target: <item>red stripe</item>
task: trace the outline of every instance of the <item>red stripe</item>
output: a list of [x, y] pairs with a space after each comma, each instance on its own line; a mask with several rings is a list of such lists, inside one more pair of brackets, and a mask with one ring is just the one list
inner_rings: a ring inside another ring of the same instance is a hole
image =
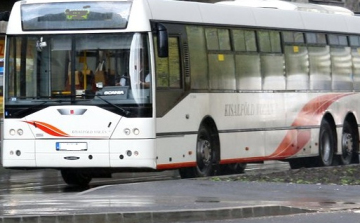
[[67, 137], [69, 136], [68, 134], [53, 126], [49, 124], [43, 122], [35, 121], [24, 121], [27, 123], [32, 125], [37, 128], [38, 128], [44, 132], [50, 135], [59, 137], [59, 136], [63, 137]]
[[225, 164], [242, 163], [248, 163], [261, 162], [267, 160], [272, 160], [268, 157], [250, 157], [252, 158], [247, 158], [231, 159], [225, 159], [220, 161], [220, 164]]
[[[275, 151], [271, 155], [262, 157], [241, 158], [237, 159], [229, 159], [221, 160], [219, 164], [225, 164], [247, 162], [256, 162], [268, 160], [275, 160], [280, 159], [287, 158], [296, 154], [302, 149], [303, 149], [305, 145], [309, 143], [311, 139], [311, 129], [301, 129], [299, 130], [289, 130], [286, 134], [284, 138]], [[355, 93], [348, 93], [346, 94], [333, 94], [323, 95], [315, 98], [309, 101], [301, 110], [295, 119], [291, 126], [296, 127], [318, 125], [323, 117], [324, 112], [335, 102], [339, 99], [346, 96], [354, 94]]]
[[175, 169], [187, 167], [194, 167], [198, 164], [195, 162], [184, 162], [186, 163], [181, 163], [165, 164], [161, 164], [157, 165], [157, 169]]
[[[315, 98], [308, 102], [302, 109], [294, 121], [291, 126], [296, 127], [306, 126], [313, 125], [318, 125], [322, 118], [324, 113], [334, 102], [343, 97], [353, 94], [352, 92], [347, 94], [333, 94], [323, 95]], [[273, 159], [275, 158], [285, 158], [296, 154], [310, 141], [311, 137], [311, 130], [307, 129], [308, 130], [289, 130], [283, 140], [273, 154], [272, 153], [269, 157]], [[296, 143], [296, 147], [292, 146]]]

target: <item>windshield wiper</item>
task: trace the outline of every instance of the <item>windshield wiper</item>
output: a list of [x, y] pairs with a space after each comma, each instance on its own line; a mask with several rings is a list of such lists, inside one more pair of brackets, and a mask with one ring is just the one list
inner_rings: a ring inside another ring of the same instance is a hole
[[120, 111], [122, 112], [123, 116], [127, 117], [128, 116], [132, 113], [131, 112], [126, 110], [125, 109], [118, 106], [112, 103], [107, 100], [96, 94], [96, 98], [97, 97], [106, 103], [114, 107]]

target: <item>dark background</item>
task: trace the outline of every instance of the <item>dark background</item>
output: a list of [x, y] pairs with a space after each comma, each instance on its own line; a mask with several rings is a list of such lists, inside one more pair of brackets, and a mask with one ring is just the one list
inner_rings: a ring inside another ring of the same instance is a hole
[[13, 5], [17, 0], [2, 0], [2, 2], [0, 4], [0, 12], [6, 11], [10, 11]]

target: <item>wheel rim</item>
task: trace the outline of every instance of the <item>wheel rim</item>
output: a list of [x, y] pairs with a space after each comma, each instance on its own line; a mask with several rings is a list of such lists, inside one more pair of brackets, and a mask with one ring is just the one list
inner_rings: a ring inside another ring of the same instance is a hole
[[342, 141], [342, 157], [345, 159], [350, 158], [352, 154], [353, 150], [353, 138], [351, 134], [346, 132], [343, 134]]
[[200, 139], [198, 142], [197, 156], [198, 158], [198, 166], [201, 172], [204, 172], [206, 169], [211, 163], [211, 157], [212, 159], [211, 152], [211, 143], [206, 139]]

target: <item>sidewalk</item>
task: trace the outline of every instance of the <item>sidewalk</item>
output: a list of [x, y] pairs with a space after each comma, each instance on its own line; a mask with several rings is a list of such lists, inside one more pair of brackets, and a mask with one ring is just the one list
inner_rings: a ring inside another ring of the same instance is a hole
[[1, 198], [0, 222], [71, 222], [75, 223], [82, 222], [119, 222], [123, 223], [134, 222], [169, 222], [191, 220], [206, 220], [255, 217], [274, 215], [281, 215], [320, 211], [327, 211], [360, 208], [359, 200], [360, 200], [359, 186], [315, 185], [305, 185], [249, 182], [235, 182], [213, 181], [202, 179], [194, 179], [192, 180], [175, 180], [113, 185], [99, 187], [77, 194], [64, 193], [60, 194], [47, 194], [9, 195]]

